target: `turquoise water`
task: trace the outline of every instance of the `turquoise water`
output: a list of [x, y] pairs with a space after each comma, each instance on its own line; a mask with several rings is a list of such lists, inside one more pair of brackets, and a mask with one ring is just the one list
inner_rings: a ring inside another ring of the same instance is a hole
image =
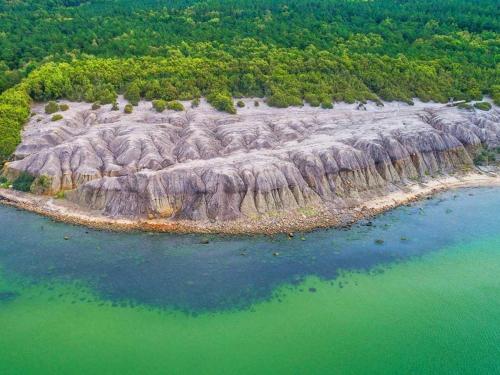
[[291, 240], [287, 236], [224, 237], [206, 236], [100, 232], [55, 222], [30, 213], [0, 206], [0, 374], [80, 374], [84, 373], [127, 374], [147, 373], [174, 374], [492, 374], [500, 371], [500, 188], [478, 188], [448, 192], [417, 204], [400, 208], [350, 228], [325, 230], [295, 235]]

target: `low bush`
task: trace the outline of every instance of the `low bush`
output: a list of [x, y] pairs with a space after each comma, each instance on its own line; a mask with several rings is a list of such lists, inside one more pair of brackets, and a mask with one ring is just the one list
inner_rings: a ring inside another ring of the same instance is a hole
[[21, 172], [21, 174], [13, 181], [12, 185], [13, 189], [20, 191], [27, 192], [29, 192], [32, 184], [35, 179], [35, 177], [25, 172]]
[[36, 178], [35, 178], [30, 187], [30, 192], [34, 193], [35, 194], [43, 194], [47, 192], [47, 191], [51, 186], [51, 178], [45, 175], [42, 175]]
[[304, 100], [308, 103], [313, 107], [319, 107], [321, 103], [320, 99], [316, 95], [309, 93], [308, 93], [304, 95]]
[[59, 107], [60, 111], [67, 111], [69, 109], [69, 105], [67, 104], [60, 104]]
[[125, 99], [127, 99], [132, 106], [137, 106], [141, 98], [141, 89], [138, 81], [133, 81], [126, 89], [124, 95]]
[[5, 184], [9, 181], [8, 180], [5, 176], [0, 176], [0, 184]]
[[113, 102], [111, 109], [113, 111], [117, 111], [119, 110], [119, 106], [117, 102], [115, 102], [117, 101]]
[[9, 188], [10, 184], [9, 180], [7, 178], [3, 177], [3, 178], [4, 179], [0, 178], [0, 188]]
[[54, 101], [49, 101], [45, 106], [45, 113], [48, 114], [52, 114], [60, 110], [60, 108], [58, 104]]
[[474, 104], [474, 107], [477, 109], [485, 111], [489, 111], [492, 107], [490, 103], [486, 102], [478, 102]]
[[101, 106], [99, 102], [95, 102], [97, 103], [93, 103], [91, 109], [93, 110], [97, 110], [101, 108]]
[[170, 110], [178, 111], [182, 111], [184, 110], [184, 106], [178, 101], [171, 101], [166, 103], [166, 108]]
[[280, 108], [286, 108], [290, 106], [303, 106], [303, 100], [299, 96], [295, 96], [291, 94], [288, 94], [283, 92], [277, 91], [270, 96], [267, 100], [267, 104], [270, 106]]
[[154, 100], [152, 101], [152, 105], [155, 110], [160, 113], [164, 111], [165, 110], [167, 106], [167, 102], [164, 100], [160, 99], [158, 100]]
[[484, 147], [481, 147], [477, 152], [473, 160], [475, 165], [486, 166], [496, 162], [496, 152], [497, 150], [488, 149]]
[[239, 100], [236, 105], [237, 105], [238, 108], [241, 108], [245, 107], [245, 103], [243, 101]]
[[61, 114], [55, 114], [51, 117], [51, 121], [58, 121], [64, 118], [63, 117]]
[[208, 102], [215, 108], [220, 111], [224, 111], [229, 113], [232, 114], [236, 114], [236, 109], [234, 105], [233, 101], [231, 97], [228, 93], [213, 93], [207, 96], [207, 98]]
[[129, 114], [131, 114], [133, 111], [133, 105], [131, 104], [126, 104], [124, 108], [124, 113]]

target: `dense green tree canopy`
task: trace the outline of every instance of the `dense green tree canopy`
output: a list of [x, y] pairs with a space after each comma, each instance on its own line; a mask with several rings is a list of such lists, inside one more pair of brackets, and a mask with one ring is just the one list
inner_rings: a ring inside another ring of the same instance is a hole
[[423, 100], [478, 99], [487, 94], [500, 102], [500, 12], [497, 0], [370, 0], [205, 0], [18, 0], [0, 2], [0, 91], [5, 91], [0, 96], [0, 161], [7, 159], [19, 140], [19, 132], [29, 115], [29, 100], [55, 100], [62, 98], [107, 104], [116, 102], [117, 94], [124, 94], [132, 105], [142, 99], [166, 101], [190, 100], [205, 96], [216, 109], [236, 113], [234, 97], [251, 96], [266, 97], [269, 105], [283, 107], [304, 103], [330, 108], [333, 101], [400, 100], [410, 102], [416, 96]]

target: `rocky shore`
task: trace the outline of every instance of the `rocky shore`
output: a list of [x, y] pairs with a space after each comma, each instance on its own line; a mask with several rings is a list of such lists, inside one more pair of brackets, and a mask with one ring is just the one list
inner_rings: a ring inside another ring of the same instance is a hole
[[466, 175], [440, 178], [436, 178], [424, 183], [415, 183], [385, 195], [369, 199], [359, 205], [341, 209], [326, 206], [312, 207], [305, 209], [264, 215], [254, 219], [247, 218], [223, 222], [158, 219], [145, 219], [110, 218], [98, 212], [86, 210], [70, 202], [49, 197], [14, 191], [10, 189], [0, 189], [0, 204], [8, 205], [34, 212], [66, 223], [86, 226], [100, 230], [123, 231], [145, 231], [179, 233], [230, 234], [269, 234], [302, 232], [320, 228], [348, 226], [360, 220], [369, 218], [393, 208], [420, 200], [442, 191], [467, 187], [500, 186], [500, 174], [471, 173]]

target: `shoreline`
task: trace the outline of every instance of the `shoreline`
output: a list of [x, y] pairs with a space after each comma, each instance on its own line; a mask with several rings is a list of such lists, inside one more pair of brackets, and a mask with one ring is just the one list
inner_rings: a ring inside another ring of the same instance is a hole
[[88, 211], [63, 199], [56, 199], [52, 197], [36, 195], [0, 188], [0, 203], [33, 212], [67, 224], [80, 225], [99, 230], [122, 232], [140, 231], [149, 232], [188, 234], [254, 235], [261, 234], [269, 235], [281, 233], [306, 232], [321, 228], [340, 227], [348, 226], [360, 220], [367, 219], [402, 205], [414, 202], [443, 191], [460, 188], [473, 187], [500, 186], [500, 175], [481, 173], [471, 173], [464, 175], [447, 176], [395, 187], [396, 190], [380, 195], [357, 200], [355, 204], [349, 207], [339, 208], [329, 204], [319, 207], [307, 207], [292, 211], [277, 212], [273, 215], [267, 214], [254, 218], [247, 218], [224, 222], [196, 221], [140, 218], [136, 219], [107, 217], [97, 212]]

